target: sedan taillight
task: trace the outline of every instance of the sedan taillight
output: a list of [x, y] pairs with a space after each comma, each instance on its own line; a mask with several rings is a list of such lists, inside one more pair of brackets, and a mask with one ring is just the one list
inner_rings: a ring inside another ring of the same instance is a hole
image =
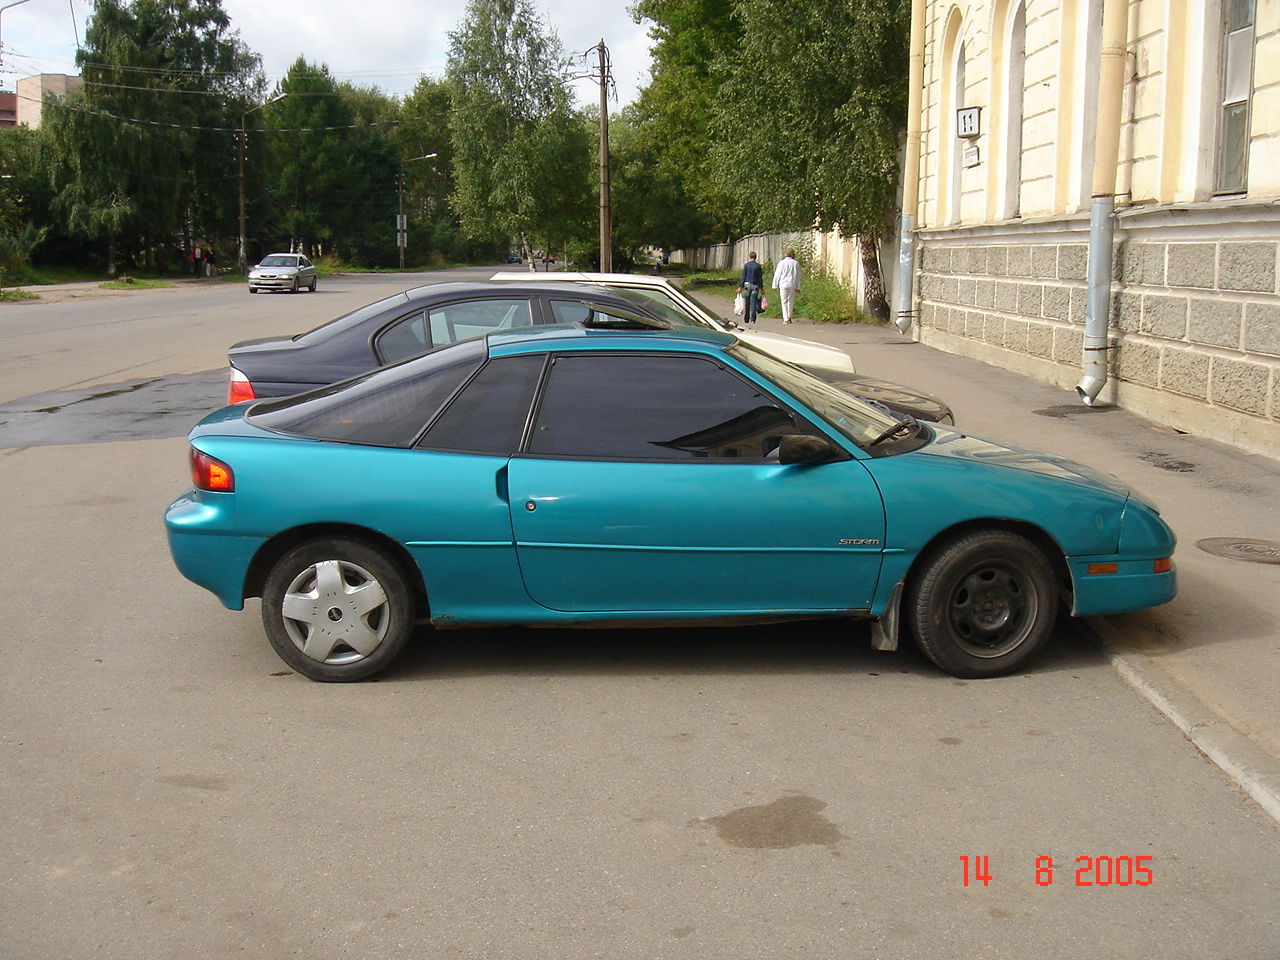
[[213, 492], [234, 492], [235, 486], [234, 473], [229, 465], [191, 446], [190, 451], [190, 463], [193, 482], [197, 489]]
[[230, 375], [227, 398], [228, 405], [257, 399], [256, 394], [250, 381], [241, 371], [233, 366], [230, 369]]

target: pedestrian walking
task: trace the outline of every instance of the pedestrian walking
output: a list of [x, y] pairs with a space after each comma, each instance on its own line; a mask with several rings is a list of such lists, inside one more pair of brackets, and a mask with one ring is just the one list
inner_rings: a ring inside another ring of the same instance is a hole
[[752, 250], [743, 266], [739, 290], [743, 295], [744, 301], [743, 326], [756, 326], [761, 291], [763, 286], [763, 269], [757, 258], [757, 253]]
[[214, 277], [216, 270], [216, 258], [215, 251], [212, 245], [207, 245], [205, 251], [206, 272], [209, 277]]
[[195, 278], [199, 278], [203, 275], [204, 265], [204, 251], [200, 243], [197, 242], [193, 247], [189, 256], [192, 263], [193, 274]]
[[783, 259], [775, 267], [771, 287], [779, 291], [783, 323], [791, 324], [795, 297], [800, 287], [800, 270], [793, 248], [788, 248]]

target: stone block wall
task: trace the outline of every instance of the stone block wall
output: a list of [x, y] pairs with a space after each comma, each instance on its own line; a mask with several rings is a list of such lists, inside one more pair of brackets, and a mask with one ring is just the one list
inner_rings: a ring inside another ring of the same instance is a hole
[[[1112, 345], [1109, 400], [1181, 429], [1226, 440], [1280, 458], [1280, 212], [1266, 206], [1219, 208], [1132, 210], [1118, 217], [1110, 318]], [[1015, 226], [923, 231], [917, 275], [920, 338], [943, 348], [973, 355], [1069, 388], [1081, 374], [1088, 257], [1087, 221], [1077, 216]]]

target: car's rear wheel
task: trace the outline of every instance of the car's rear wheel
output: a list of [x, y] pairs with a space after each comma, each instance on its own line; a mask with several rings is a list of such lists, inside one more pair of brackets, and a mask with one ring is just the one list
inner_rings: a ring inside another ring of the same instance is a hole
[[309, 292], [315, 293], [317, 287], [317, 278], [312, 276], [309, 287]]
[[1040, 548], [1021, 535], [1002, 530], [977, 530], [943, 544], [927, 555], [908, 595], [904, 613], [922, 651], [939, 667], [957, 677], [979, 678], [1003, 675], [1020, 667], [1040, 651], [1050, 637], [1056, 614], [1056, 591], [1052, 568]]
[[414, 598], [399, 569], [382, 553], [358, 541], [337, 537], [311, 540], [288, 551], [273, 565], [263, 589], [262, 606], [263, 624], [274, 650], [291, 668], [315, 681], [348, 682], [364, 679], [384, 669], [403, 648], [413, 630]]

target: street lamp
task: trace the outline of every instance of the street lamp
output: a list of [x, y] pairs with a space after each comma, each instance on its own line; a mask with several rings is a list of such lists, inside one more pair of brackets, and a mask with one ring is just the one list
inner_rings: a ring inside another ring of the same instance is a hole
[[407, 245], [407, 220], [403, 210], [404, 181], [405, 177], [404, 164], [412, 161], [429, 159], [437, 157], [437, 153], [433, 152], [428, 154], [402, 161], [398, 182], [398, 210], [396, 227], [397, 241], [399, 256], [399, 269], [403, 271], [405, 264], [405, 249]]
[[260, 104], [254, 106], [243, 112], [238, 143], [239, 187], [239, 227], [238, 260], [239, 269], [242, 274], [247, 271], [246, 248], [246, 211], [245, 170], [245, 145], [247, 137], [246, 124], [248, 115], [286, 97], [288, 92], [282, 92]]

